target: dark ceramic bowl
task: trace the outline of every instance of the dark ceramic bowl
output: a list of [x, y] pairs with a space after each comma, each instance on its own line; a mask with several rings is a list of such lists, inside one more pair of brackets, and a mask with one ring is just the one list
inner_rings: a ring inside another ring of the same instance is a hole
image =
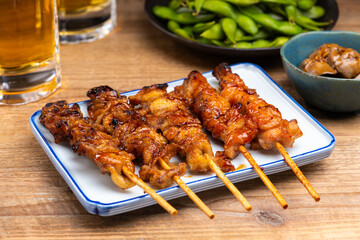
[[[167, 29], [167, 21], [158, 18], [154, 15], [152, 10], [154, 6], [158, 5], [167, 6], [171, 0], [145, 0], [145, 11], [148, 18], [151, 23], [157, 28], [171, 38], [179, 43], [183, 44], [194, 49], [214, 54], [228, 56], [250, 57], [257, 56], [274, 55], [278, 55], [280, 51], [280, 47], [272, 48], [243, 49], [239, 49], [223, 47], [214, 46], [188, 40], [180, 37], [174, 34]], [[331, 30], [335, 25], [337, 21], [339, 13], [338, 6], [336, 0], [318, 0], [316, 4], [323, 7], [326, 11], [325, 15], [316, 21], [324, 21], [324, 22], [332, 20], [332, 24], [326, 27], [326, 30]]]
[[307, 103], [323, 110], [334, 112], [355, 112], [360, 111], [360, 79], [349, 79], [317, 76], [304, 72], [298, 68], [302, 61], [307, 58], [311, 52], [325, 43], [336, 43], [343, 47], [352, 48], [360, 53], [360, 33], [340, 31], [320, 31], [301, 34], [292, 38], [281, 47], [281, 54], [283, 64], [289, 79], [292, 81], [299, 93]]

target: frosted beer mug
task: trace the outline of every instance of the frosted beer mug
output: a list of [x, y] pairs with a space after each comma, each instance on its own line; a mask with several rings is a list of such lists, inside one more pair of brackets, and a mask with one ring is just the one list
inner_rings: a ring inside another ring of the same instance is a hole
[[22, 104], [38, 100], [54, 92], [60, 85], [60, 72], [58, 42], [58, 31], [56, 7], [56, 0], [0, 0], [0, 105], [11, 104]]
[[60, 43], [70, 43], [89, 42], [105, 37], [116, 25], [116, 0], [57, 0], [58, 8]]

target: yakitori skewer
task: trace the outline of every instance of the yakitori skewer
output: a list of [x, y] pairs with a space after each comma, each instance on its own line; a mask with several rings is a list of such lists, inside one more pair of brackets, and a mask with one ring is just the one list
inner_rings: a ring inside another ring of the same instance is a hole
[[42, 110], [40, 121], [51, 133], [54, 137], [56, 143], [66, 140], [70, 142], [72, 149], [80, 155], [83, 155], [91, 159], [100, 168], [101, 172], [110, 174], [113, 181], [119, 188], [126, 189], [138, 185], [166, 210], [172, 215], [176, 215], [178, 211], [174, 208], [139, 178], [134, 173], [134, 165], [132, 161], [135, 157], [131, 154], [121, 150], [118, 147], [118, 142], [111, 136], [97, 129], [90, 119], [84, 117], [77, 103], [70, 108], [66, 101], [59, 101], [54, 103], [48, 103]]
[[276, 147], [280, 151], [284, 158], [286, 163], [290, 166], [298, 178], [316, 201], [320, 200], [319, 196], [288, 154], [283, 147], [292, 147], [296, 138], [302, 137], [302, 133], [295, 119], [290, 121], [283, 119], [279, 110], [275, 107], [259, 97], [255, 89], [249, 89], [239, 75], [233, 73], [230, 67], [226, 63], [222, 63], [215, 68], [213, 75], [219, 80], [221, 91], [221, 95], [229, 101], [233, 105], [241, 103], [245, 113], [258, 125], [259, 131], [251, 146], [253, 148], [271, 149]]
[[225, 155], [232, 159], [237, 156], [240, 151], [249, 162], [264, 183], [276, 198], [283, 208], [287, 208], [288, 205], [284, 199], [279, 193], [275, 187], [261, 169], [244, 146], [246, 144], [252, 141], [258, 132], [256, 124], [248, 117], [242, 114], [240, 110], [241, 105], [236, 105], [230, 106], [230, 103], [226, 99], [222, 97], [218, 91], [209, 84], [204, 76], [197, 71], [192, 71], [184, 81], [182, 85], [175, 88], [175, 93], [183, 97], [185, 100], [188, 106], [202, 121], [203, 126], [212, 133], [213, 137], [221, 140], [225, 143], [224, 145]]
[[173, 180], [178, 184], [209, 218], [213, 219], [215, 215], [181, 179], [180, 176], [184, 175], [186, 171], [186, 164], [182, 163], [175, 167], [169, 167], [169, 161], [174, 154], [178, 151], [171, 145], [167, 144], [167, 140], [153, 128], [147, 125], [141, 117], [132, 107], [125, 96], [120, 96], [117, 91], [107, 86], [99, 86], [88, 91], [87, 95], [91, 100], [91, 104], [88, 108], [88, 112], [91, 119], [95, 122], [107, 132], [119, 140], [119, 146], [126, 151], [135, 154], [137, 159], [142, 161], [140, 175], [145, 181], [148, 180], [154, 185], [160, 188], [164, 188], [172, 184]]
[[213, 171], [224, 183], [243, 205], [249, 212], [253, 208], [244, 197], [232, 183], [227, 179], [222, 170], [229, 170], [234, 168], [228, 160], [214, 157], [209, 140], [206, 135], [202, 130], [201, 122], [189, 112], [185, 103], [174, 94], [169, 94], [166, 92], [167, 84], [161, 84], [143, 88], [135, 95], [129, 97], [130, 102], [134, 105], [142, 116], [146, 117], [149, 124], [160, 130], [165, 138], [172, 143], [180, 147], [180, 153], [186, 156], [186, 161], [192, 171], [203, 172]]

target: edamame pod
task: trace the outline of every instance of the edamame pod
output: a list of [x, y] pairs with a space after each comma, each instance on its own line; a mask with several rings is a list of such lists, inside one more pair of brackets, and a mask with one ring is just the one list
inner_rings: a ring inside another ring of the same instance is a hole
[[196, 16], [193, 16], [191, 12], [182, 12], [178, 13], [171, 9], [171, 8], [163, 6], [155, 6], [153, 9], [153, 13], [158, 17], [163, 19], [176, 21], [177, 22], [181, 24], [193, 24], [201, 22], [205, 22], [210, 20], [214, 18], [216, 16], [213, 14], [200, 14]]
[[192, 36], [190, 36], [187, 30], [180, 28], [176, 29], [175, 29], [174, 33], [179, 36], [186, 39], [190, 40], [194, 40]]
[[225, 1], [233, 4], [239, 6], [248, 6], [256, 4], [260, 2], [260, 0], [223, 0]]
[[256, 23], [251, 17], [247, 16], [246, 15], [239, 12], [235, 12], [236, 16], [235, 20], [240, 28], [246, 32], [252, 35], [258, 34], [259, 28]]
[[271, 42], [267, 41], [269, 40], [260, 39], [255, 41], [252, 44], [252, 48], [267, 48], [271, 47]]
[[251, 35], [243, 36], [239, 38], [237, 36], [236, 40], [237, 42], [240, 41], [253, 41], [259, 39], [264, 39], [269, 37], [269, 33], [263, 30], [260, 30], [257, 34], [253, 35]]
[[246, 32], [250, 34], [255, 34], [258, 32], [258, 28], [255, 22], [250, 18], [240, 13], [230, 4], [229, 3], [218, 0], [206, 0], [203, 5], [203, 9], [204, 9], [211, 12], [216, 13], [225, 17], [228, 17], [234, 19], [240, 28], [244, 30]]
[[261, 0], [261, 2], [268, 3], [273, 3], [287, 5], [296, 5], [296, 0]]
[[201, 34], [200, 35], [201, 37], [206, 38], [212, 40], [223, 40], [225, 37], [225, 35], [223, 31], [220, 23], [216, 23], [216, 24], [212, 26], [212, 27], [205, 31]]
[[310, 9], [315, 5], [316, 1], [317, 0], [297, 0], [297, 7], [302, 10], [308, 10]]
[[213, 45], [212, 41], [208, 39], [204, 38], [199, 38], [194, 41], [196, 41], [204, 44]]
[[281, 36], [280, 36], [276, 38], [271, 42], [271, 47], [280, 47], [284, 44], [289, 40], [289, 37]]
[[304, 16], [305, 16], [312, 19], [317, 19], [323, 17], [325, 13], [325, 9], [323, 7], [319, 6], [314, 6], [308, 10], [304, 12], [302, 12]]
[[221, 15], [225, 17], [236, 18], [235, 10], [233, 6], [230, 4], [226, 2], [218, 0], [208, 0], [203, 3], [203, 9]]
[[295, 8], [297, 7], [290, 5], [288, 6], [286, 6], [285, 10], [288, 16], [289, 21], [294, 22], [299, 25], [306, 29], [316, 31], [320, 30], [319, 27], [320, 26], [326, 26], [330, 24], [330, 22], [317, 22], [303, 15], [301, 11]]
[[194, 0], [194, 4], [195, 10], [196, 10], [195, 15], [198, 15], [200, 12], [202, 8], [203, 4], [205, 1], [206, 0]]
[[235, 37], [236, 32], [237, 28], [237, 25], [235, 21], [231, 18], [223, 18], [221, 21], [221, 26], [223, 31], [228, 39], [233, 43], [235, 43], [236, 42]]
[[213, 26], [216, 22], [215, 21], [211, 21], [211, 22], [202, 23], [198, 23], [196, 24], [192, 27], [192, 31], [195, 33], [201, 33]]
[[180, 24], [172, 20], [170, 20], [167, 25], [168, 29], [175, 34], [181, 37], [189, 40], [193, 40], [193, 38], [190, 30], [190, 33], [189, 30], [184, 28], [183, 30], [180, 25]]
[[224, 43], [223, 41], [215, 40], [211, 40], [212, 44], [216, 46], [223, 47], [232, 47], [232, 45]]
[[236, 41], [241, 41], [241, 38], [243, 38], [245, 34], [244, 33], [241, 29], [237, 28], [235, 34], [235, 41], [238, 42]]
[[302, 32], [302, 28], [297, 25], [289, 23], [290, 22], [284, 21], [278, 21], [266, 14], [261, 12], [261, 10], [253, 6], [249, 6], [251, 7], [241, 8], [241, 12], [245, 14], [247, 16], [253, 19], [254, 21], [268, 29], [270, 29], [280, 33], [284, 35], [289, 35], [291, 36], [296, 35]]
[[291, 24], [295, 24], [297, 19], [295, 18], [297, 17], [296, 14], [297, 14], [296, 7], [292, 5], [289, 5], [285, 7], [285, 10], [288, 20]]
[[174, 10], [176, 10], [181, 7], [181, 3], [180, 5], [181, 0], [171, 0], [168, 5], [168, 7]]
[[278, 14], [282, 16], [286, 16], [286, 14], [284, 10], [282, 5], [273, 3], [265, 3], [264, 5], [268, 8], [274, 13]]
[[169, 22], [168, 20], [167, 27], [170, 31], [174, 33], [176, 29], [181, 28], [180, 24], [177, 23], [177, 22], [170, 20]]
[[244, 49], [250, 49], [252, 48], [252, 44], [248, 42], [237, 42], [235, 46], [235, 48]]
[[312, 19], [305, 16], [304, 16], [300, 10], [297, 10], [296, 13], [296, 15], [299, 20], [300, 21], [309, 25], [314, 26], [320, 27], [324, 26], [328, 26], [332, 21], [324, 22], [319, 22], [312, 20]]

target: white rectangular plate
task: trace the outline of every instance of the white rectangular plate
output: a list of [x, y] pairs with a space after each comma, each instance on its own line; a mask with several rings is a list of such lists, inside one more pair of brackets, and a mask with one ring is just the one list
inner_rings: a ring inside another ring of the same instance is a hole
[[[118, 214], [151, 205], [157, 204], [149, 195], [144, 194], [143, 190], [136, 186], [127, 190], [121, 190], [114, 185], [108, 175], [102, 175], [94, 163], [87, 158], [78, 156], [67, 143], [55, 144], [53, 137], [47, 129], [39, 123], [40, 110], [31, 115], [30, 123], [34, 135], [54, 165], [57, 170], [67, 183], [83, 206], [89, 213], [107, 216]], [[248, 63], [241, 63], [231, 66], [233, 72], [239, 74], [248, 86], [257, 90], [260, 96], [268, 102], [276, 106], [282, 113], [285, 119], [296, 119], [304, 135], [296, 141], [293, 148], [287, 149], [293, 160], [300, 166], [329, 157], [335, 146], [335, 137], [328, 131], [308, 113], [269, 77], [259, 66]], [[282, 157], [276, 150], [266, 151], [251, 151], [250, 152], [266, 174], [270, 174], [287, 170], [289, 169]], [[199, 174], [189, 172], [182, 178], [193, 191], [197, 192], [223, 186], [223, 182], [218, 179], [213, 173]], [[225, 174], [234, 183], [258, 177], [244, 157], [240, 155], [232, 161], [235, 167], [243, 163], [246, 167], [240, 170]], [[186, 194], [175, 184], [168, 188], [156, 191], [167, 200], [177, 198]], [[209, 135], [214, 152], [223, 150], [222, 144], [218, 141], [212, 139]], [[218, 83], [210, 72], [203, 74], [212, 85], [218, 89]], [[174, 86], [182, 84], [183, 78], [169, 83], [168, 91], [173, 90]], [[87, 115], [88, 100], [79, 103], [83, 113]], [[127, 96], [136, 94], [138, 90], [122, 93]], [[176, 156], [172, 161], [180, 161]]]

